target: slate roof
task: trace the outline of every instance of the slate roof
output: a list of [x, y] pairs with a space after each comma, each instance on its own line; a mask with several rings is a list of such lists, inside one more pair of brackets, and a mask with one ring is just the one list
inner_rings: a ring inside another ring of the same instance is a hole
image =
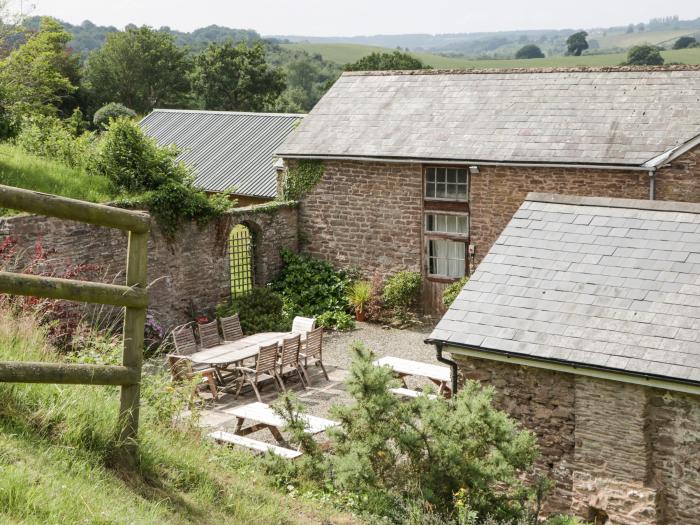
[[442, 71], [384, 72], [345, 72], [277, 151], [281, 157], [345, 157], [515, 163], [566, 163], [596, 165], [640, 166], [657, 157], [700, 136], [700, 67], [687, 66], [652, 70], [636, 68], [576, 70]]
[[194, 169], [196, 176], [195, 184], [206, 191], [221, 192], [234, 188], [234, 194], [274, 199], [276, 195], [276, 172], [273, 155], [275, 150], [303, 117], [304, 115], [156, 109], [141, 121], [141, 127], [161, 145], [177, 145], [182, 151], [179, 158]]
[[544, 194], [530, 194], [427, 340], [523, 357], [612, 370], [628, 374], [655, 376], [676, 381], [700, 383], [700, 204], [619, 199], [567, 197]]

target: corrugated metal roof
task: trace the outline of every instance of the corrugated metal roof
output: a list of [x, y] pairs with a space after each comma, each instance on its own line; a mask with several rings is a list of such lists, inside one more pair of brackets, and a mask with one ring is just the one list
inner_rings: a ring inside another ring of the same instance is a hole
[[276, 171], [274, 167], [274, 152], [304, 116], [296, 114], [283, 114], [156, 109], [141, 121], [140, 126], [161, 145], [175, 145], [182, 151], [179, 158], [194, 169], [196, 176], [195, 185], [207, 191], [222, 192], [233, 189], [232, 193], [249, 196], [274, 198], [276, 194]]
[[669, 202], [530, 194], [503, 232], [430, 336], [430, 340], [495, 353], [616, 371], [620, 373], [654, 376], [678, 381], [700, 383], [700, 204]]
[[277, 151], [280, 156], [337, 157], [449, 160], [474, 162], [545, 163], [638, 166], [700, 135], [700, 67], [689, 67], [661, 70], [512, 71], [508, 72], [452, 71], [374, 72], [348, 72], [343, 74]]

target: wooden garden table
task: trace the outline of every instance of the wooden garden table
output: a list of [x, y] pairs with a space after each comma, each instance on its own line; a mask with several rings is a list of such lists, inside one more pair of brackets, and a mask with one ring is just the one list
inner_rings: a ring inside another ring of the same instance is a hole
[[451, 394], [451, 390], [449, 385], [451, 381], [451, 370], [447, 367], [389, 356], [386, 356], [373, 361], [374, 366], [389, 366], [402, 381], [406, 388], [405, 377], [411, 376], [424, 377], [430, 380], [437, 385], [439, 394], [445, 394], [448, 398]]
[[257, 356], [261, 345], [269, 345], [276, 342], [281, 343], [283, 339], [295, 335], [290, 332], [264, 332], [245, 337], [233, 342], [229, 342], [204, 350], [191, 354], [186, 357], [194, 363], [206, 365], [212, 367], [222, 367], [245, 360], [245, 359]]

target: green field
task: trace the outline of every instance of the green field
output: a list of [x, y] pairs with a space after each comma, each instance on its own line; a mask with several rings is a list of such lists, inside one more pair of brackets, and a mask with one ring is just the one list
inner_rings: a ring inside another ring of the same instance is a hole
[[[618, 65], [626, 59], [626, 54], [622, 53], [599, 55], [587, 55], [579, 57], [567, 56], [557, 56], [540, 59], [475, 59], [460, 57], [449, 57], [428, 53], [411, 53], [415, 56], [434, 68], [443, 69], [517, 68], [536, 67], [569, 67], [586, 66], [597, 67]], [[332, 44], [295, 43], [283, 45], [292, 49], [301, 49], [311, 53], [321, 54], [325, 59], [342, 64], [355, 61], [375, 51], [388, 52], [393, 51], [387, 48], [350, 44]], [[688, 64], [700, 64], [700, 48], [691, 49], [662, 51], [666, 62], [676, 62]]]
[[605, 36], [590, 35], [589, 39], [595, 39], [599, 43], [601, 48], [628, 48], [635, 45], [644, 44], [658, 45], [663, 44], [670, 44], [682, 36], [694, 34], [693, 30], [683, 29], [673, 30], [646, 32], [622, 33], [610, 33]]

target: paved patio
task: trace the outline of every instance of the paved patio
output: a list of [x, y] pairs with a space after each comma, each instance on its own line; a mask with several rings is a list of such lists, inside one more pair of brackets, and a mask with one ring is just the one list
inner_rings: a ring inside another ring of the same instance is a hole
[[[423, 342], [431, 330], [432, 326], [421, 326], [413, 329], [399, 330], [368, 323], [357, 323], [356, 329], [348, 332], [331, 332], [324, 334], [323, 355], [330, 381], [326, 381], [319, 367], [310, 366], [309, 371], [312, 386], [304, 390], [296, 377], [286, 381], [287, 389], [295, 392], [300, 400], [307, 408], [309, 414], [328, 418], [331, 405], [347, 403], [349, 399], [344, 383], [351, 362], [350, 347], [356, 341], [360, 341], [375, 352], [378, 357], [388, 355], [436, 364], [434, 347], [427, 345]], [[208, 403], [201, 415], [201, 425], [212, 430], [233, 430], [237, 419], [226, 411], [235, 407], [256, 401], [254, 393], [248, 388], [236, 400], [232, 394], [223, 394], [215, 404]], [[260, 393], [264, 403], [271, 403], [279, 396], [272, 383], [263, 386]], [[251, 438], [270, 442], [274, 441], [268, 429], [250, 434]], [[430, 382], [408, 378], [409, 387], [420, 387]]]

